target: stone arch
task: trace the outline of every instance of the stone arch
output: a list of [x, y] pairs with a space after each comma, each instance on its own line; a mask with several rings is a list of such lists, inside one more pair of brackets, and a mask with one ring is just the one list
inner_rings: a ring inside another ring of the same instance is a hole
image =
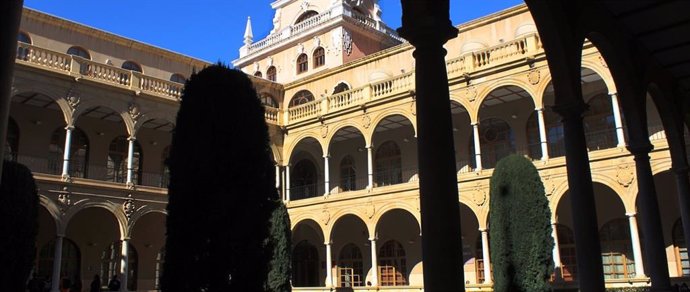
[[617, 93], [616, 85], [613, 81], [612, 76], [609, 70], [605, 68], [600, 64], [596, 62], [591, 60], [587, 60], [583, 59], [581, 63], [581, 69], [587, 69], [591, 70], [601, 77], [602, 80], [606, 86], [609, 94]]
[[284, 144], [283, 150], [285, 155], [281, 156], [287, 159], [288, 163], [293, 155], [296, 148], [299, 144], [305, 140], [310, 138], [316, 140], [319, 144], [321, 152], [325, 154], [324, 149], [328, 150], [324, 146], [323, 140], [319, 138], [319, 136], [313, 131], [307, 131], [300, 133], [294, 138], [289, 140], [289, 142]]
[[118, 225], [118, 231], [121, 239], [129, 238], [129, 226], [128, 220], [121, 207], [117, 204], [113, 202], [104, 202], [92, 201], [88, 199], [84, 199], [75, 203], [70, 209], [63, 217], [65, 229], [65, 232], [71, 222], [72, 218], [76, 216], [80, 212], [87, 209], [92, 208], [100, 208], [104, 209], [110, 213], [114, 216]]
[[143, 206], [137, 210], [137, 212], [130, 217], [128, 227], [128, 234], [131, 234], [132, 231], [135, 227], [137, 222], [142, 218], [152, 214], [159, 214], [167, 217], [167, 211], [162, 209], [156, 209], [149, 206]]
[[481, 110], [481, 106], [484, 102], [489, 96], [492, 92], [503, 87], [515, 86], [520, 89], [525, 91], [531, 98], [531, 100], [534, 105], [541, 104], [541, 101], [536, 99], [538, 96], [534, 90], [534, 86], [531, 85], [527, 82], [520, 80], [516, 78], [505, 78], [507, 79], [498, 80], [489, 84], [481, 89], [477, 95], [478, 98], [473, 102], [478, 106], [470, 112], [471, 122], [475, 122], [479, 121], [479, 114]]
[[401, 210], [407, 212], [413, 216], [416, 220], [421, 231], [421, 215], [417, 209], [417, 207], [414, 207], [407, 203], [403, 202], [391, 202], [380, 206], [376, 211], [376, 213], [371, 219], [373, 230], [370, 231], [370, 234], [376, 234], [376, 230], [377, 230], [382, 217], [387, 213], [394, 210]]
[[102, 104], [98, 101], [94, 99], [95, 100], [88, 100], [84, 101], [77, 107], [73, 113], [73, 120], [74, 126], [81, 116], [89, 110], [97, 107], [101, 107], [106, 108], [118, 114], [125, 126], [125, 130], [130, 137], [134, 135], [135, 131], [135, 125], [136, 123], [129, 114], [128, 110], [124, 109], [117, 109], [117, 107]]
[[135, 136], [143, 125], [151, 121], [157, 120], [161, 120], [170, 123], [174, 129], [176, 119], [172, 118], [169, 114], [157, 111], [149, 112], [144, 114], [136, 120], [133, 129], [132, 136]]
[[50, 215], [54, 221], [55, 225], [54, 226], [56, 234], [64, 234], [67, 225], [62, 223], [61, 217], [61, 213], [60, 209], [51, 199], [44, 195], [40, 194], [39, 197], [39, 202], [42, 207], [46, 209], [46, 210]]
[[398, 115], [403, 117], [407, 119], [411, 124], [414, 132], [415, 138], [417, 135], [417, 131], [416, 118], [408, 111], [403, 110], [398, 108], [383, 111], [376, 115], [371, 119], [371, 125], [367, 134], [368, 134], [370, 143], [373, 142], [373, 137], [376, 129], [383, 120], [390, 117]]
[[[342, 84], [346, 85], [349, 89], [347, 90], [351, 90], [355, 88], [348, 82], [342, 79], [341, 79], [334, 83], [336, 84], [332, 86], [331, 92], [329, 95], [335, 94], [333, 92], [335, 91], [336, 87]], [[312, 53], [313, 55], [313, 52]]]
[[[468, 113], [475, 111], [475, 109], [474, 105], [465, 98], [460, 97], [457, 93], [457, 91], [450, 94], [450, 100], [457, 103], [463, 107], [468, 111]], [[471, 113], [470, 116], [471, 118]]]
[[349, 208], [347, 209], [339, 210], [335, 213], [331, 215], [332, 219], [328, 222], [332, 222], [332, 224], [328, 224], [324, 229], [324, 233], [327, 237], [326, 238], [326, 242], [329, 242], [332, 237], [334, 229], [338, 222], [342, 219], [346, 217], [351, 216], [355, 217], [363, 223], [366, 228], [367, 234], [370, 239], [374, 233], [372, 233], [371, 222], [370, 220], [367, 220], [367, 216], [361, 211], [355, 208]]
[[361, 128], [363, 126], [356, 122], [352, 119], [348, 119], [348, 120], [337, 123], [333, 128], [333, 130], [329, 130], [328, 136], [324, 139], [325, 143], [324, 144], [325, 146], [324, 153], [330, 153], [330, 147], [333, 143], [333, 139], [338, 132], [339, 131], [349, 127], [355, 128], [362, 136], [365, 142], [365, 146], [370, 144], [371, 140], [368, 140], [369, 137], [366, 130]]
[[55, 92], [39, 86], [27, 85], [22, 84], [14, 88], [12, 92], [11, 98], [17, 95], [28, 93], [37, 93], [48, 97], [54, 101], [58, 106], [65, 122], [65, 125], [74, 125], [74, 115], [71, 107], [68, 102], [65, 98], [60, 98], [56, 97]]
[[[626, 212], [634, 212], [635, 208], [634, 203], [634, 197], [631, 202], [629, 194], [635, 184], [634, 182], [629, 186], [627, 191], [613, 178], [607, 175], [595, 172], [592, 172], [592, 182], [600, 184], [608, 188], [617, 194], [617, 195], [624, 207]], [[556, 212], [561, 201], [569, 189], [568, 183], [567, 179], [564, 179], [555, 187], [552, 194], [549, 199], [549, 206], [552, 212], [551, 217], [552, 215], [551, 221], [557, 223]]]
[[322, 9], [314, 3], [304, 2], [307, 3], [307, 7], [304, 9], [300, 9], [300, 11], [296, 14], [295, 15], [290, 22], [292, 26], [293, 25], [297, 24], [297, 21], [304, 15], [310, 12], [315, 12], [317, 16]]

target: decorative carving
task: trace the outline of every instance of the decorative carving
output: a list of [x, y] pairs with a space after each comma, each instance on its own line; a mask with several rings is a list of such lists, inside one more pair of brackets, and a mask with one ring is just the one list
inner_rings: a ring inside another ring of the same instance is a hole
[[476, 99], [477, 93], [477, 91], [475, 87], [473, 86], [471, 86], [464, 90], [464, 98], [471, 102], [472, 102]]
[[309, 4], [310, 5], [308, 0], [303, 0], [300, 6], [300, 9], [304, 11], [305, 11], [309, 8]]
[[555, 182], [553, 181], [552, 176], [550, 172], [547, 172], [542, 175], [542, 182], [544, 187], [545, 195], [548, 197], [554, 194], [556, 186]]
[[362, 118], [362, 126], [366, 129], [368, 129], [371, 125], [371, 119], [369, 115], [367, 114], [365, 114]]
[[600, 55], [598, 58], [600, 62], [600, 63], [604, 68], [608, 68], [608, 63], [607, 65], [605, 58], [604, 60], [603, 56]]
[[140, 108], [138, 104], [134, 102], [131, 102], [129, 105], [128, 110], [131, 117], [134, 121], [137, 121], [141, 116], [141, 112]]
[[616, 173], [617, 182], [623, 186], [624, 187], [628, 187], [634, 180], [635, 175], [634, 174], [634, 170], [632, 166], [631, 168], [631, 164], [622, 162], [618, 164], [617, 175]]
[[534, 70], [530, 70], [530, 71], [527, 75], [527, 77], [529, 81], [532, 85], [535, 85], [539, 83], [540, 81], [540, 70], [532, 69]]
[[81, 101], [79, 96], [78, 93], [70, 91], [69, 95], [66, 98], [66, 99], [68, 103], [71, 108], [72, 112], [74, 112]]
[[416, 102], [414, 101], [410, 103], [410, 111], [412, 115], [416, 116]]
[[123, 203], [122, 207], [125, 214], [128, 219], [131, 219], [131, 217], [135, 211], [136, 207], [132, 194], [128, 194], [127, 198]]
[[267, 59], [267, 65], [268, 67], [273, 66], [273, 60], [272, 56], [269, 56]]
[[319, 47], [321, 46], [321, 42], [319, 37], [317, 36], [315, 36], [314, 39], [314, 47]]
[[324, 209], [321, 214], [320, 217], [321, 222], [326, 225], [329, 223], [331, 217], [329, 211], [325, 209]]
[[68, 209], [72, 206], [71, 196], [71, 192], [70, 192], [68, 187], [66, 185], [58, 195], [58, 202], [60, 206], [60, 210], [63, 215], [65, 214]]
[[352, 38], [350, 34], [347, 30], [343, 29], [342, 39], [343, 45], [343, 51], [349, 56], [351, 55], [353, 47], [353, 42]]
[[472, 199], [474, 203], [478, 206], [483, 206], [486, 202], [487, 197], [486, 190], [482, 188], [482, 187], [481, 183], [477, 183], [474, 190], [472, 194]]
[[321, 130], [321, 134], [322, 138], [326, 138], [326, 137], [328, 134], [329, 128], [328, 130], [328, 125], [322, 125]]
[[375, 214], [376, 209], [374, 204], [372, 202], [368, 202], [370, 203], [365, 207], [365, 213], [368, 218], [371, 219]]

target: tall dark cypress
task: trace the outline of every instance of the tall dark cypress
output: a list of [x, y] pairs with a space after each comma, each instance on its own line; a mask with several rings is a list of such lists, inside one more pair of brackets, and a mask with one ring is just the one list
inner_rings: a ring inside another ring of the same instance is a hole
[[537, 171], [532, 162], [519, 155], [511, 155], [499, 161], [490, 180], [490, 214], [489, 219], [490, 253], [493, 266], [494, 284], [494, 292], [543, 292], [550, 291], [548, 280], [553, 269], [552, 254], [554, 242], [551, 236], [550, 211], [543, 184]]
[[264, 118], [264, 110], [248, 77], [243, 73], [218, 64], [206, 68], [191, 77], [186, 83], [174, 133], [169, 161], [170, 177], [165, 266], [163, 271], [162, 288], [165, 292], [180, 291], [188, 292], [201, 291], [263, 291], [266, 286], [270, 260], [272, 252], [268, 249], [270, 220], [278, 195], [274, 185], [274, 169], [269, 146], [268, 130]]
[[0, 269], [0, 281], [3, 291], [26, 291], [26, 281], [34, 264], [36, 247], [35, 245], [38, 228], [38, 217], [39, 199], [35, 182], [31, 172], [26, 166], [10, 161], [4, 161], [3, 165], [2, 180], [0, 187]]
[[270, 235], [267, 248], [272, 253], [272, 257], [269, 263], [269, 270], [266, 288], [266, 292], [287, 292], [291, 291], [290, 278], [292, 274], [291, 247], [291, 226], [289, 217], [286, 206], [279, 200], [274, 202], [274, 209], [270, 223]]

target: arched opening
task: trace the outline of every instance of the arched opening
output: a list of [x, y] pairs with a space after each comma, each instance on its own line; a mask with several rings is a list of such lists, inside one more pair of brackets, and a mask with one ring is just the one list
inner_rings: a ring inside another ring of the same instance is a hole
[[266, 107], [278, 108], [279, 107], [278, 104], [274, 98], [269, 94], [265, 93], [261, 93], [260, 96], [260, 100], [262, 104]]
[[275, 66], [271, 66], [267, 69], [266, 74], [266, 79], [267, 79], [274, 82], [277, 80], [277, 71]]
[[[165, 163], [169, 155], [169, 149], [162, 145], [169, 145], [172, 141], [172, 133], [175, 125], [171, 122], [165, 119], [156, 118], [146, 121], [137, 132], [137, 141], [149, 142], [144, 145], [148, 157], [153, 158], [148, 161], [143, 161], [143, 157], [141, 153], [139, 159], [141, 177], [140, 181], [133, 177], [133, 181], [137, 182], [142, 185], [156, 187], [165, 188], [168, 186], [167, 181], [169, 176], [167, 166]], [[135, 172], [138, 170], [135, 166]], [[138, 161], [134, 160], [135, 164]]]
[[574, 236], [572, 230], [568, 227], [564, 225], [560, 224], [556, 224], [557, 228], [557, 234], [559, 247], [559, 251], [561, 263], [560, 272], [562, 277], [564, 281], [575, 281], [575, 276], [577, 273], [576, 254]]
[[349, 126], [337, 131], [331, 139], [329, 148], [330, 158], [332, 161], [329, 173], [331, 177], [331, 193], [342, 191], [351, 191], [363, 189], [367, 186], [367, 153], [365, 147], [365, 142], [363, 134], [356, 128]]
[[581, 72], [583, 97], [589, 108], [584, 114], [583, 119], [583, 123], [587, 142], [587, 146], [590, 151], [612, 148], [616, 147], [618, 143], [616, 135], [616, 128], [611, 98], [608, 94], [609, 92], [605, 83], [600, 76], [592, 70], [584, 67]]
[[293, 250], [292, 248], [292, 287], [319, 287], [325, 285], [326, 268], [324, 259], [322, 262], [321, 254], [326, 254], [323, 246], [324, 238], [323, 233], [317, 223], [311, 220], [304, 220], [296, 224], [292, 233]]
[[[107, 284], [106, 279], [110, 279], [117, 275], [121, 280], [120, 275], [122, 258], [121, 254], [122, 248], [122, 241], [117, 240], [110, 243], [102, 252], [101, 256], [100, 275], [102, 275], [103, 283]], [[136, 248], [130, 243], [128, 243], [127, 252], [127, 291], [137, 291], [138, 269], [139, 257]]]
[[377, 187], [403, 183], [417, 180], [417, 144], [415, 132], [411, 122], [406, 117], [399, 115], [392, 115], [382, 120], [376, 127], [372, 138], [374, 166], [374, 186]]
[[4, 159], [12, 161], [16, 161], [18, 156], [19, 148], [19, 143], [20, 131], [18, 125], [12, 117], [9, 117], [8, 124], [6, 140], [5, 145], [5, 155]]
[[[513, 131], [508, 123], [500, 119], [494, 118], [491, 118], [481, 121], [479, 126], [480, 136], [480, 143], [482, 167], [487, 168], [493, 168], [499, 160], [515, 152], [515, 136]], [[470, 146], [470, 155], [475, 156], [474, 142], [472, 138]], [[476, 167], [476, 165], [472, 164], [472, 168]]]
[[290, 101], [289, 106], [290, 108], [310, 102], [314, 101], [314, 96], [310, 91], [306, 90], [301, 90], [294, 95]]
[[[162, 271], [162, 265], [164, 261], [166, 230], [160, 227], [166, 226], [166, 215], [158, 212], [152, 212], [143, 216], [136, 220], [132, 229], [130, 243], [138, 252], [138, 263], [139, 267], [136, 272], [137, 276], [137, 289], [146, 291], [158, 289], [160, 281], [160, 275]], [[132, 266], [130, 266], [130, 271], [132, 270]]]
[[[96, 106], [87, 109], [79, 114], [75, 119], [75, 129], [80, 129], [87, 133], [92, 133], [96, 136], [91, 136], [90, 142], [101, 141], [113, 141], [113, 138], [123, 135], [127, 135], [127, 130], [121, 115], [117, 112], [109, 108], [101, 106]], [[114, 165], [109, 165], [108, 150], [108, 144], [98, 147], [90, 145], [86, 158], [92, 156], [100, 159], [89, 159], [86, 168], [87, 172], [85, 173], [87, 178], [110, 181], [120, 181], [124, 182], [126, 178], [126, 163], [121, 171], [124, 178], [120, 180], [115, 180], [113, 173], [108, 169]], [[123, 151], [125, 160], [127, 156], [127, 145], [125, 145]], [[75, 148], [74, 143], [77, 142], [73, 136], [72, 144]], [[58, 145], [65, 145], [63, 141]], [[125, 143], [128, 143], [125, 138]]]
[[334, 87], [333, 94], [336, 94], [350, 90], [350, 86], [343, 82], [340, 82]]
[[69, 55], [77, 56], [88, 60], [91, 60], [91, 57], [89, 52], [85, 48], [77, 46], [73, 46], [69, 48], [66, 53]]
[[[366, 273], [365, 266], [371, 267], [371, 260], [370, 247], [368, 231], [366, 225], [360, 218], [354, 215], [345, 215], [337, 220], [334, 224], [331, 233], [332, 251], [338, 251], [332, 255], [338, 259], [334, 260], [336, 268], [333, 275], [336, 275], [336, 283], [338, 287], [359, 287], [367, 285], [366, 284], [368, 274], [371, 282], [370, 274]], [[362, 255], [365, 251], [367, 256]]]
[[563, 124], [562, 124], [560, 115], [559, 115], [553, 111], [553, 107], [555, 104], [555, 98], [553, 86], [551, 80], [546, 88], [543, 98], [544, 110], [544, 117], [547, 140], [548, 151], [549, 157], [561, 157], [565, 155], [565, 148]]
[[[68, 238], [62, 238], [62, 247], [60, 268], [60, 272], [62, 276], [61, 285], [68, 283], [74, 283], [81, 280], [81, 251], [75, 242]], [[38, 277], [42, 279], [49, 279], [52, 277], [55, 257], [55, 248], [56, 240], [54, 239], [40, 247], [35, 272]]]
[[126, 61], [122, 64], [122, 69], [128, 70], [140, 73], [143, 73], [142, 67], [137, 63], [133, 61], [128, 61], [130, 60]]
[[484, 276], [483, 263], [483, 256], [481, 248], [481, 242], [480, 240], [479, 252], [473, 244], [473, 238], [481, 238], [481, 234], [479, 231], [479, 223], [475, 213], [466, 205], [460, 202], [461, 231], [463, 250], [463, 259], [465, 275], [465, 279], [473, 284], [479, 283], [483, 283]]
[[262, 72], [260, 71], [256, 71], [254, 74], [255, 78], [256, 77], [262, 78], [263, 76]]
[[318, 48], [314, 50], [313, 55], [314, 68], [317, 68], [325, 65], [325, 52], [324, 48], [320, 47], [318, 47]]
[[324, 194], [324, 186], [322, 174], [323, 164], [323, 156], [320, 143], [314, 138], [309, 137], [300, 141], [295, 147], [290, 157], [290, 171], [289, 175], [290, 181], [290, 186], [289, 191], [291, 200], [296, 200], [314, 197]]
[[620, 217], [606, 222], [600, 229], [599, 234], [601, 243], [603, 267], [605, 279], [624, 279], [634, 277], [635, 273], [635, 265], [633, 256], [629, 225], [626, 218]]
[[[668, 252], [667, 257], [669, 264], [669, 275], [672, 277], [685, 277], [690, 276], [690, 261], [688, 257], [687, 242], [685, 239], [679, 204], [679, 193], [677, 187], [677, 177], [672, 170], [667, 170], [654, 175], [654, 181], [658, 203], [662, 230], [664, 231], [664, 239], [665, 246]], [[642, 214], [639, 214], [638, 222], [643, 221]]]
[[[128, 163], [128, 159], [129, 139], [125, 136], [118, 136], [111, 141], [107, 158], [106, 180], [109, 181], [122, 183], [127, 181]], [[134, 143], [134, 148], [132, 159], [132, 182], [136, 182], [137, 184], [141, 184], [141, 180], [143, 169], [143, 154], [140, 143], [135, 140]]]
[[310, 18], [318, 15], [317, 11], [309, 10], [301, 14], [297, 19], [294, 24], [298, 24]]
[[17, 41], [28, 44], [32, 44], [32, 41], [30, 36], [28, 33], [21, 31], [19, 31], [17, 39], [19, 40]]
[[175, 73], [171, 75], [170, 81], [182, 84], [185, 84], [186, 82], [186, 78], [184, 75], [177, 73]]
[[305, 72], [307, 72], [309, 67], [308, 64], [308, 57], [306, 54], [302, 53], [297, 57], [296, 64], [296, 68], [297, 72], [295, 73], [299, 74]]
[[[87, 177], [89, 153], [89, 140], [85, 132], [79, 128], [75, 127], [72, 129], [71, 138], [69, 160], [69, 175], [72, 177], [76, 177], [83, 178]], [[50, 173], [58, 175], [62, 173], [63, 162], [64, 158], [64, 149], [66, 136], [66, 132], [63, 127], [59, 127], [53, 132], [49, 148], [49, 153], [48, 166]]]
[[460, 104], [454, 101], [451, 101], [451, 107], [452, 127], [454, 143], [456, 164], [456, 172], [470, 172], [472, 168], [474, 157], [469, 155], [464, 146], [471, 142], [467, 139], [472, 135], [472, 128], [470, 124], [470, 117], [468, 111]]
[[364, 286], [363, 278], [363, 259], [361, 249], [356, 245], [352, 243], [349, 243], [342, 249], [338, 258], [338, 287], [357, 287]]
[[397, 286], [422, 285], [421, 248], [421, 240], [419, 224], [416, 218], [410, 212], [400, 209], [395, 209], [387, 212], [381, 217], [377, 223], [376, 230], [378, 237], [378, 250], [379, 286]]

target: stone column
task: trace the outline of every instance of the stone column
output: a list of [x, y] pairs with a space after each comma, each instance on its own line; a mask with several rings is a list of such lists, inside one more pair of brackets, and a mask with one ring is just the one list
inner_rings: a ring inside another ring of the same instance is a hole
[[[582, 100], [581, 91], [577, 90], [564, 90], [563, 94], [570, 94], [574, 101], [554, 107], [554, 109], [562, 118], [564, 132], [565, 152], [568, 182], [572, 212], [573, 232], [576, 243], [577, 264], [580, 287], [581, 291], [605, 291], [599, 234], [591, 173], [583, 125], [583, 114], [586, 106]], [[567, 88], [569, 84], [562, 84], [562, 88]]]
[[374, 184], [374, 180], [373, 159], [373, 147], [374, 146], [370, 145], [366, 147], [367, 151], [367, 165], [368, 173], [367, 171], [368, 177], [368, 184], [367, 188], [369, 189], [373, 188]]
[[636, 213], [625, 213], [629, 220], [630, 233], [632, 244], [634, 261], [635, 263], [635, 268], [636, 278], [641, 278], [646, 277], [644, 271], [642, 254], [639, 233], [637, 224]]
[[482, 253], [484, 264], [484, 284], [491, 284], [492, 282], [491, 262], [490, 259], [489, 241], [488, 234], [488, 229], [484, 228], [480, 228], [482, 244]]
[[686, 242], [690, 242], [690, 180], [688, 176], [688, 169], [687, 165], [682, 167], [675, 167], [671, 169], [675, 173], [677, 190], [679, 198], [678, 199], [681, 216], [681, 219], [684, 235]]
[[72, 132], [74, 128], [73, 126], [68, 126], [64, 129], [66, 130], [65, 143], [63, 154], [62, 177], [64, 179], [68, 179], [70, 175], [69, 174], [69, 169], [71, 144], [71, 140]]
[[280, 190], [280, 168], [279, 164], [276, 163], [275, 166], [275, 188], [278, 190]]
[[134, 185], [133, 178], [133, 164], [134, 148], [134, 144], [137, 138], [133, 137], [129, 137], [128, 140], [128, 148], [127, 169], [127, 178], [126, 183], [129, 187]]
[[327, 272], [326, 279], [326, 287], [333, 287], [332, 263], [332, 258], [331, 247], [332, 243], [331, 242], [327, 242], [325, 243], [326, 249], [326, 274]]
[[552, 253], [555, 271], [555, 281], [559, 282], [563, 280], [562, 269], [562, 264], [560, 254], [560, 249], [558, 236], [557, 229], [557, 223], [552, 223], [552, 237], [554, 241], [554, 245]]
[[129, 271], [128, 262], [128, 245], [129, 239], [127, 238], [121, 241], [120, 267], [120, 271], [119, 272], [121, 276], [121, 287], [120, 291], [128, 291], [128, 269]]
[[542, 108], [538, 108], [536, 109], [537, 113], [538, 121], [539, 128], [540, 142], [542, 154], [542, 158], [541, 158], [543, 161], [548, 160], [549, 156], [548, 145], [548, 141], [544, 116], [544, 109]]
[[288, 202], [290, 201], [290, 164], [287, 164], [285, 167], [285, 177], [286, 175], [285, 184], [285, 201]]
[[642, 214], [642, 231], [645, 235], [645, 248], [644, 252], [645, 258], [646, 270], [649, 274], [652, 284], [652, 291], [672, 291], [670, 281], [663, 234], [657, 197], [648, 153], [654, 148], [648, 141], [635, 143], [627, 148], [634, 156], [638, 190], [637, 204], [639, 213]]
[[55, 240], [55, 245], [54, 256], [53, 269], [51, 281], [51, 292], [60, 292], [61, 269], [63, 242], [64, 235], [58, 234]]
[[621, 114], [620, 108], [617, 96], [617, 93], [612, 93], [610, 94], [612, 105], [612, 109], [613, 113], [617, 139], [618, 144], [616, 145], [619, 147], [625, 147], [626, 145], [622, 119]]
[[422, 239], [422, 257], [424, 265], [423, 274], [424, 290], [428, 292], [447, 291], [464, 291], [464, 276], [462, 255], [461, 228], [454, 146], [449, 98], [449, 90], [445, 58], [446, 50], [442, 47], [448, 40], [457, 36], [458, 31], [451, 23], [449, 17], [449, 0], [425, 1], [403, 0], [402, 5], [402, 27], [398, 31], [401, 36], [409, 41], [415, 48], [413, 54], [416, 64], [415, 83], [416, 87], [417, 137], [418, 146], [421, 228], [424, 232]]
[[330, 186], [329, 179], [330, 181], [329, 161], [329, 155], [327, 154], [325, 155], [324, 156], [324, 188], [325, 186], [324, 194], [326, 197], [329, 193], [330, 195]]
[[479, 123], [472, 123], [473, 131], [473, 138], [475, 154], [475, 162], [476, 170], [478, 171], [482, 170], [481, 149], [480, 137], [479, 132]]
[[371, 246], [371, 258], [372, 268], [371, 285], [375, 287], [376, 286], [378, 286], [378, 268], [377, 255], [376, 238], [369, 238], [369, 239]]

